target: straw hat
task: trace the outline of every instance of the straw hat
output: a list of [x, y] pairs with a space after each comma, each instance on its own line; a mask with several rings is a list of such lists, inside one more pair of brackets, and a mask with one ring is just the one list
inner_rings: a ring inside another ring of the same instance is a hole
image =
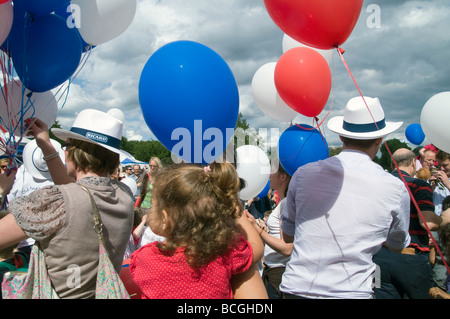
[[120, 148], [123, 126], [123, 122], [119, 120], [111, 115], [101, 111], [92, 109], [85, 109], [78, 114], [70, 130], [66, 130], [57, 128], [53, 128], [52, 131], [55, 136], [62, 140], [73, 139], [89, 142], [100, 146], [120, 155], [127, 157], [129, 154], [119, 149]]
[[374, 139], [383, 137], [397, 130], [404, 122], [386, 122], [384, 112], [378, 98], [364, 97], [358, 96], [349, 100], [344, 110], [344, 116], [337, 116], [330, 119], [327, 125], [330, 130], [342, 136], [355, 139]]

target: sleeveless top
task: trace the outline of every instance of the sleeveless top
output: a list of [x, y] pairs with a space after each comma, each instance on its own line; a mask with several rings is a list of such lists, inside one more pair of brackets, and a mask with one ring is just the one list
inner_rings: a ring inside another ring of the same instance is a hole
[[95, 290], [99, 251], [99, 241], [98, 236], [94, 229], [93, 212], [89, 196], [78, 184], [84, 185], [92, 194], [96, 203], [103, 225], [103, 233], [105, 240], [105, 247], [117, 272], [120, 272], [126, 246], [130, 237], [133, 221], [133, 198], [130, 190], [125, 184], [103, 177], [88, 177], [76, 182], [64, 185], [48, 186], [34, 192], [28, 196], [18, 198], [10, 203], [8, 210], [15, 216], [16, 223], [22, 228], [27, 235], [39, 242], [44, 252], [49, 276], [56, 291], [61, 298], [95, 298]]

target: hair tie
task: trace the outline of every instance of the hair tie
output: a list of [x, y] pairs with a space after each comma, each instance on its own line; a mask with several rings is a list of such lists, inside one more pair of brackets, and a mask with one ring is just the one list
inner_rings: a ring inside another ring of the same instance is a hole
[[204, 166], [203, 169], [205, 173], [211, 172], [211, 169], [209, 165], [208, 166]]

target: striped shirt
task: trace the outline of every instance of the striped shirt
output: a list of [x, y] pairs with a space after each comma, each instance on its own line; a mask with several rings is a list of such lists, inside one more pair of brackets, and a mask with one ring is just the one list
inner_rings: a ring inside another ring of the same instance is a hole
[[[430, 185], [425, 181], [421, 179], [412, 177], [404, 171], [401, 171], [405, 181], [421, 212], [422, 211], [435, 211], [433, 200], [433, 192]], [[410, 222], [409, 233], [411, 237], [411, 242], [410, 246], [426, 252], [429, 252], [429, 238], [427, 230], [420, 225], [420, 215], [413, 201], [411, 199], [410, 210]], [[399, 171], [395, 170], [391, 173], [400, 179]]]

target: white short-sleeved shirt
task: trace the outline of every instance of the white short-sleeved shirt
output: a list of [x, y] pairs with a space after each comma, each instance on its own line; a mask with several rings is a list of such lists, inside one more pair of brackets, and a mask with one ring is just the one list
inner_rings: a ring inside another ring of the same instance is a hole
[[[280, 239], [281, 235], [280, 225], [281, 215], [282, 208], [284, 207], [286, 202], [286, 198], [283, 198], [272, 212], [268, 217], [266, 223], [268, 229], [268, 233], [273, 236]], [[264, 263], [269, 267], [284, 267], [289, 259], [273, 249], [267, 244], [265, 244], [264, 249]]]
[[311, 298], [348, 298], [355, 299], [372, 297], [372, 276], [376, 267], [371, 258], [381, 247], [384, 242], [392, 248], [401, 249], [408, 246], [410, 239], [408, 232], [409, 225], [410, 201], [408, 191], [401, 180], [386, 172], [365, 153], [351, 150], [343, 150], [339, 155], [300, 167], [291, 179], [287, 197], [287, 202], [282, 214], [282, 231], [294, 238], [294, 249], [283, 276], [280, 288], [283, 292]]
[[442, 203], [444, 199], [448, 196], [450, 196], [450, 191], [441, 183], [439, 183], [435, 188], [433, 192], [433, 201], [435, 205], [435, 212], [439, 217], [442, 213]]

